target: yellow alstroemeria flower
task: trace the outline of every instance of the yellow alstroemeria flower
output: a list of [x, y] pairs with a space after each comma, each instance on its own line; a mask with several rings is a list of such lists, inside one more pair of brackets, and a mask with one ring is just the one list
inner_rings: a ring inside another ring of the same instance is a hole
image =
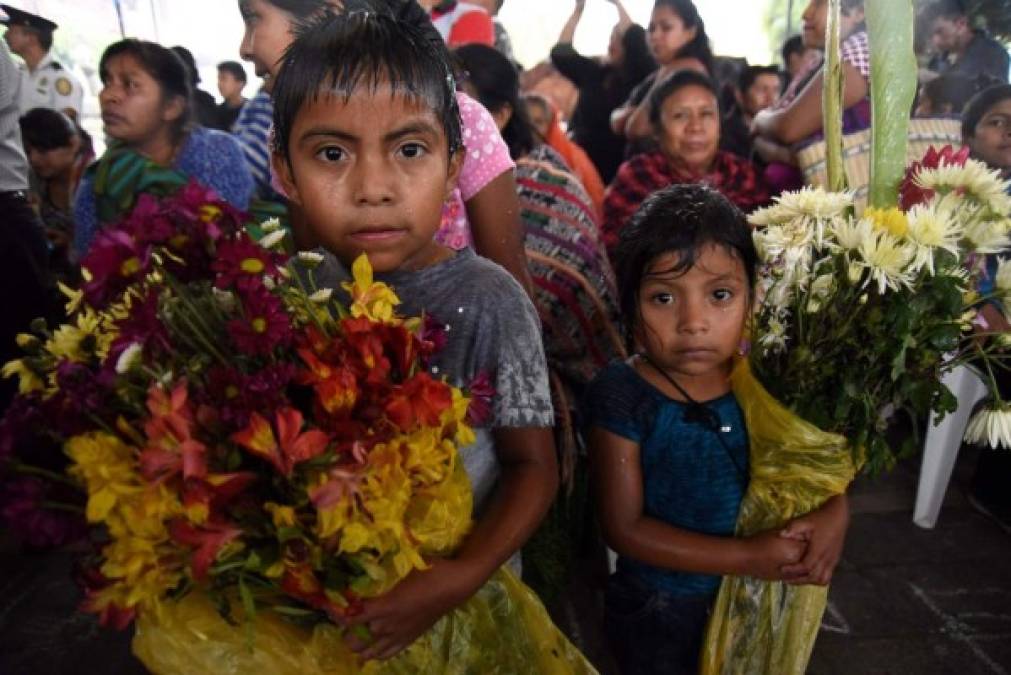
[[84, 482], [88, 493], [86, 516], [91, 523], [103, 522], [121, 499], [143, 491], [133, 465], [133, 449], [123, 443], [116, 437], [103, 432], [80, 435], [72, 438], [65, 445], [65, 450], [74, 463], [70, 469], [70, 473]]
[[294, 507], [280, 505], [272, 502], [264, 503], [264, 509], [271, 514], [274, 525], [277, 529], [297, 527], [298, 523]]
[[4, 379], [16, 376], [19, 378], [19, 394], [29, 394], [33, 392], [40, 391], [45, 388], [45, 382], [42, 377], [28, 366], [27, 362], [23, 359], [11, 361], [4, 365], [1, 373]]
[[389, 286], [381, 282], [374, 281], [372, 268], [366, 255], [362, 254], [355, 261], [352, 267], [353, 283], [343, 283], [342, 285], [352, 296], [351, 315], [356, 318], [364, 316], [372, 321], [387, 323], [393, 322], [394, 309], [401, 301]]

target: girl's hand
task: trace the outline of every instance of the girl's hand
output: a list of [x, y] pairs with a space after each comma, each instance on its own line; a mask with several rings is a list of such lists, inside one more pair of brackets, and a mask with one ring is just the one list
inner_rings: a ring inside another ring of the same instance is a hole
[[744, 574], [761, 579], [772, 581], [784, 580], [786, 576], [783, 570], [788, 567], [796, 565], [804, 555], [808, 547], [807, 543], [801, 539], [782, 537], [778, 531], [768, 531], [754, 535], [743, 540], [746, 550], [746, 560]]
[[806, 543], [807, 551], [803, 558], [798, 564], [785, 565], [781, 570], [788, 582], [795, 585], [808, 584], [825, 586], [830, 582], [835, 568], [840, 559], [849, 523], [848, 501], [845, 495], [839, 495], [827, 501], [820, 509], [790, 522], [779, 535], [783, 538]]
[[431, 566], [428, 570], [414, 572], [385, 595], [365, 601], [363, 611], [349, 622], [349, 627], [362, 626], [367, 627], [372, 641], [365, 642], [354, 636], [352, 630], [347, 630], [345, 639], [349, 647], [365, 660], [377, 659], [384, 660], [391, 658], [406, 648], [439, 619], [469, 598], [475, 591], [468, 582], [470, 576], [456, 561], [445, 559], [428, 560]]

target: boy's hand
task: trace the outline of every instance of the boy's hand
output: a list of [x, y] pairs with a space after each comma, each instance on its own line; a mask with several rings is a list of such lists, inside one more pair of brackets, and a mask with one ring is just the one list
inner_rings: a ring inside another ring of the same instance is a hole
[[839, 495], [827, 501], [820, 509], [790, 522], [780, 534], [782, 538], [806, 542], [807, 550], [802, 560], [795, 564], [785, 565], [781, 571], [788, 582], [795, 585], [808, 584], [825, 586], [830, 583], [834, 570], [840, 559], [849, 523], [848, 501], [845, 495]]
[[353, 635], [353, 631], [347, 630], [345, 639], [350, 648], [367, 660], [375, 659], [384, 660], [391, 658], [406, 648], [439, 619], [471, 596], [474, 591], [467, 582], [468, 576], [455, 561], [444, 559], [431, 559], [429, 570], [413, 572], [385, 595], [364, 601], [364, 610], [349, 622], [349, 627], [365, 626], [371, 635], [371, 641], [365, 642]]
[[801, 539], [782, 537], [778, 531], [768, 531], [754, 535], [743, 540], [747, 550], [747, 566], [744, 574], [761, 579], [772, 581], [784, 580], [786, 576], [783, 569], [797, 564], [804, 555], [808, 547], [807, 543]]

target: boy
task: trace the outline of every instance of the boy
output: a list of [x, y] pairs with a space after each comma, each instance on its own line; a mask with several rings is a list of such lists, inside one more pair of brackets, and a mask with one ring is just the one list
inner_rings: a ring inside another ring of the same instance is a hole
[[367, 658], [389, 658], [405, 648], [439, 618], [474, 594], [526, 541], [545, 513], [557, 487], [557, 471], [551, 431], [553, 420], [545, 361], [536, 313], [519, 284], [501, 268], [467, 250], [455, 253], [434, 241], [444, 202], [452, 190], [462, 162], [460, 123], [446, 48], [427, 39], [421, 31], [377, 13], [358, 12], [327, 20], [305, 33], [291, 48], [273, 89], [276, 143], [272, 164], [287, 194], [303, 210], [313, 235], [346, 269], [361, 252], [367, 254], [378, 278], [392, 285], [403, 301], [401, 314], [433, 316], [447, 330], [447, 344], [430, 362], [432, 372], [458, 385], [473, 385], [488, 377], [493, 388], [489, 421], [477, 430], [478, 442], [460, 451], [474, 490], [475, 528], [452, 559], [434, 560], [430, 569], [411, 576], [385, 596], [368, 601], [355, 622], [368, 627], [371, 643], [351, 642]]

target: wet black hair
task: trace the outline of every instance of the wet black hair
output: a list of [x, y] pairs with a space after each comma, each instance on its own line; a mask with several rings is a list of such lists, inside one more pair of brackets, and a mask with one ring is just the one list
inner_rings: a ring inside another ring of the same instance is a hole
[[233, 61], [225, 61], [218, 64], [217, 68], [219, 72], [226, 72], [232, 75], [237, 80], [243, 83], [247, 83], [247, 75], [244, 68], [239, 62]]
[[781, 75], [779, 67], [771, 65], [766, 66], [758, 65], [749, 65], [742, 69], [738, 79], [738, 88], [742, 94], [746, 93], [762, 75], [771, 75], [780, 79]]
[[176, 53], [160, 44], [136, 39], [128, 38], [112, 44], [104, 51], [100, 60], [99, 71], [101, 80], [104, 84], [108, 78], [107, 65], [112, 58], [124, 55], [132, 56], [145, 71], [159, 84], [164, 102], [176, 96], [184, 100], [184, 109], [179, 118], [173, 122], [171, 132], [174, 141], [179, 141], [189, 128], [192, 117], [192, 88], [187, 67]]
[[716, 100], [718, 107], [720, 98], [716, 83], [709, 77], [695, 70], [678, 70], [670, 74], [649, 96], [649, 119], [655, 131], [659, 132], [662, 127], [662, 108], [665, 101], [676, 92], [688, 86], [699, 86], [711, 92]]
[[346, 14], [329, 14], [301, 29], [286, 53], [272, 92], [276, 150], [289, 160], [290, 135], [297, 115], [304, 106], [325, 96], [339, 96], [346, 101], [361, 88], [374, 93], [380, 86], [389, 85], [393, 92], [430, 108], [443, 125], [450, 155], [454, 154], [462, 145], [461, 121], [447, 51], [441, 42], [437, 45], [421, 30], [384, 13], [353, 11]]
[[704, 23], [693, 0], [655, 0], [654, 10], [662, 6], [670, 8], [681, 19], [686, 29], [696, 28], [695, 37], [678, 51], [675, 58], [695, 58], [703, 64], [710, 75], [714, 74], [714, 59], [709, 40]]
[[305, 19], [311, 17], [324, 8], [326, 3], [322, 0], [267, 0], [267, 2], [287, 12], [297, 19]]
[[975, 129], [986, 114], [992, 107], [1006, 100], [1011, 98], [1011, 85], [1001, 84], [986, 89], [975, 95], [966, 105], [962, 113], [962, 129], [963, 143], [975, 136]]
[[452, 51], [459, 65], [466, 71], [468, 80], [477, 91], [477, 97], [483, 106], [493, 113], [497, 113], [508, 105], [512, 111], [509, 121], [500, 133], [509, 148], [511, 157], [515, 160], [525, 155], [533, 149], [536, 143], [526, 107], [520, 97], [519, 73], [509, 59], [492, 47], [476, 43], [461, 46]]
[[629, 351], [634, 351], [634, 333], [640, 316], [639, 291], [652, 263], [663, 254], [673, 253], [677, 255], [677, 264], [666, 272], [681, 275], [693, 267], [701, 251], [710, 246], [718, 246], [741, 261], [746, 273], [749, 289], [753, 289], [756, 280], [758, 259], [750, 228], [743, 213], [723, 195], [709, 187], [697, 184], [680, 184], [666, 187], [654, 193], [644, 201], [622, 230], [614, 254], [614, 264], [623, 326]]
[[657, 65], [649, 49], [645, 28], [637, 24], [632, 24], [622, 34], [621, 43], [624, 56], [619, 68], [625, 82], [634, 85], [640, 82], [656, 69]]

